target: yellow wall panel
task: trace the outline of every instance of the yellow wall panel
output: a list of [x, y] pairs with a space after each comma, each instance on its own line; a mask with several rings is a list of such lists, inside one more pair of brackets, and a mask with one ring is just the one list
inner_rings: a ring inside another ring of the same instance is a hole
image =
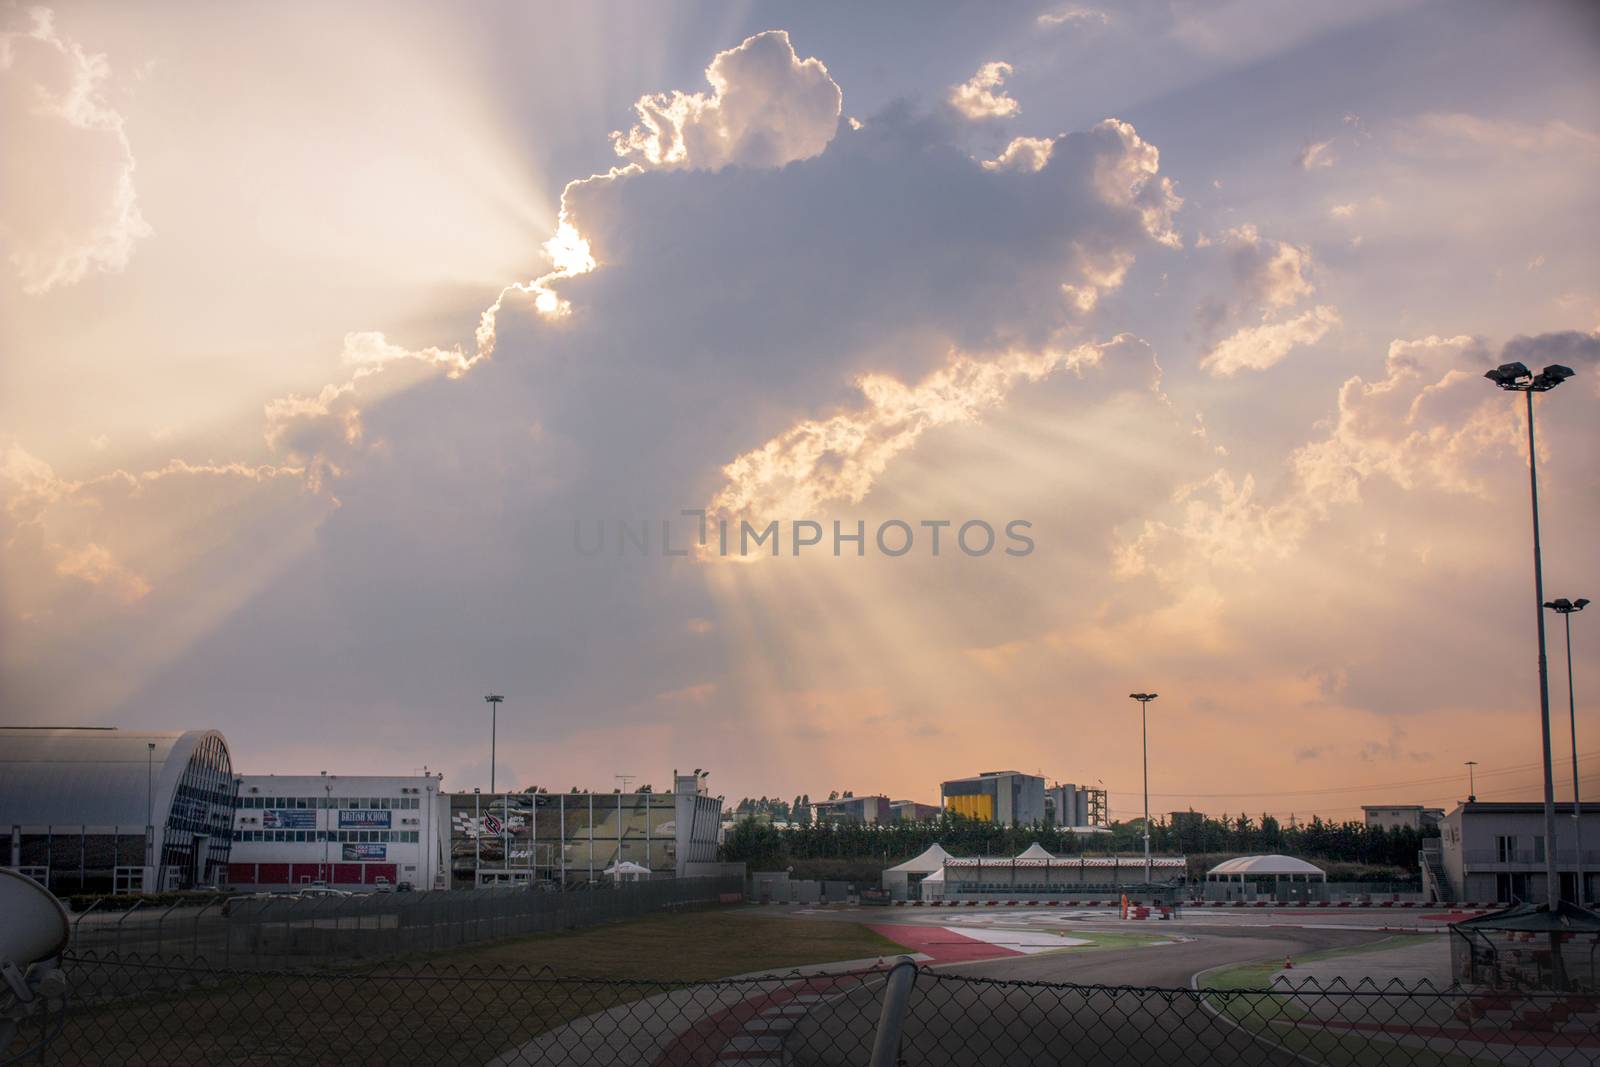
[[945, 797], [946, 809], [953, 813], [983, 821], [994, 821], [994, 798], [988, 795], [979, 794], [977, 795], [958, 795]]

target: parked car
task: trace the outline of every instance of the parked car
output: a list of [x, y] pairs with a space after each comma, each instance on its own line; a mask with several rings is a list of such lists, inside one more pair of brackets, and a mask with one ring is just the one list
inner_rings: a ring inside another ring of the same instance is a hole
[[394, 887], [390, 882], [388, 878], [384, 876], [377, 876], [372, 884], [375, 891], [381, 893], [395, 892]]
[[403, 892], [401, 893], [412, 892], [414, 889], [413, 884], [409, 881], [399, 881], [395, 888], [396, 892]]

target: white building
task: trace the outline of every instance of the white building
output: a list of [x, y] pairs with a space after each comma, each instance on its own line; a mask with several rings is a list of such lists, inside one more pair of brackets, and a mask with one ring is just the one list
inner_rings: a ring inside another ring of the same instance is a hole
[[1411, 829], [1420, 832], [1436, 828], [1445, 815], [1443, 808], [1431, 808], [1420, 805], [1363, 805], [1365, 825], [1369, 828], [1382, 828], [1386, 830]]
[[[1424, 849], [1424, 880], [1429, 892], [1439, 900], [1546, 903], [1546, 845], [1543, 802], [1490, 803], [1468, 802], [1458, 806], [1441, 820], [1438, 852]], [[1571, 802], [1557, 804], [1556, 857], [1563, 899], [1577, 901], [1576, 877], [1580, 856], [1585, 885], [1582, 903], [1594, 903], [1600, 890], [1600, 827], [1596, 827], [1596, 806], [1583, 804], [1582, 819], [1573, 819]]]
[[408, 883], [417, 890], [447, 888], [443, 860], [448, 827], [440, 801], [440, 778], [430, 775], [395, 777], [324, 775], [256, 775], [238, 777], [232, 853], [227, 866], [227, 883], [235, 889], [279, 889], [322, 882], [337, 889]]

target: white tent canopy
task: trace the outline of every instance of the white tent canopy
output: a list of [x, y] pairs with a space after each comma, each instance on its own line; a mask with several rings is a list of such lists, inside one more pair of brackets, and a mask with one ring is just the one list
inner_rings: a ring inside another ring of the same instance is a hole
[[603, 873], [618, 880], [627, 879], [635, 880], [648, 877], [651, 873], [649, 868], [632, 861], [621, 861], [606, 868]]
[[1057, 858], [1043, 848], [1039, 843], [1035, 842], [1027, 849], [1018, 855], [1016, 859], [1037, 860], [1051, 860]]
[[953, 857], [936, 842], [920, 854], [898, 865], [884, 870], [882, 878], [882, 886], [895, 900], [918, 899], [918, 892], [915, 888], [918, 882], [940, 876], [944, 863]]
[[940, 870], [947, 859], [953, 857], [936, 842], [919, 855], [889, 869], [884, 873], [926, 874]]
[[1326, 880], [1326, 874], [1322, 869], [1308, 862], [1288, 856], [1274, 854], [1239, 857], [1220, 863], [1207, 872], [1207, 879], [1213, 881], [1245, 880], [1255, 878]]

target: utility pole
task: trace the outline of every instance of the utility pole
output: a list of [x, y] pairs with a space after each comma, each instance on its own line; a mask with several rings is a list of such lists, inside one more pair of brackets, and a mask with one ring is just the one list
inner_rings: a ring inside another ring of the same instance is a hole
[[145, 861], [147, 877], [159, 884], [143, 886], [144, 892], [156, 892], [160, 887], [155, 868], [154, 853], [153, 796], [153, 755], [156, 745], [153, 741], [147, 743], [147, 807]]
[[495, 794], [496, 752], [497, 712], [499, 704], [503, 702], [504, 696], [500, 694], [492, 693], [483, 698], [491, 707], [491, 772], [490, 793]]
[[1157, 698], [1159, 694], [1153, 693], [1132, 693], [1129, 698], [1139, 701], [1141, 706], [1141, 727], [1144, 773], [1144, 805], [1143, 832], [1145, 881], [1147, 886], [1152, 880], [1151, 846], [1149, 800], [1147, 704]]

